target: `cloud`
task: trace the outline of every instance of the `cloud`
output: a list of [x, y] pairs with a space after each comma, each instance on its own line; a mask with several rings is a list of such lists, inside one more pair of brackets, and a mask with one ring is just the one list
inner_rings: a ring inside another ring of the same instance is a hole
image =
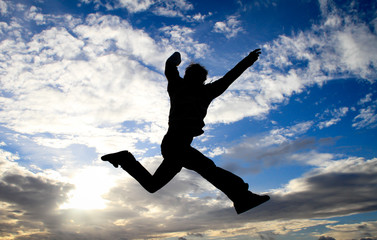
[[[316, 84], [321, 85], [330, 80], [344, 78], [355, 78], [364, 79], [372, 83], [376, 77], [377, 60], [376, 56], [377, 48], [373, 43], [377, 41], [377, 37], [370, 27], [372, 23], [364, 22], [351, 13], [335, 9], [324, 14], [322, 21], [318, 24], [313, 24], [311, 29], [294, 33], [290, 36], [282, 35], [273, 41], [263, 45], [260, 59], [235, 82], [226, 94], [215, 100], [210, 109], [207, 119], [208, 123], [219, 122], [229, 123], [249, 116], [256, 117], [262, 117], [272, 109], [276, 108], [277, 104], [283, 103], [291, 96], [296, 93], [301, 93], [304, 89]], [[330, 125], [336, 123], [336, 117], [332, 121], [326, 123]], [[237, 102], [237, 108], [233, 108], [233, 102]], [[212, 116], [218, 116], [217, 120]], [[322, 127], [327, 125], [323, 123]]]
[[[135, 151], [134, 145], [138, 140], [159, 143], [166, 128], [169, 103], [166, 93], [166, 82], [162, 74], [165, 60], [175, 50], [165, 38], [158, 43], [142, 30], [134, 29], [128, 22], [117, 17], [108, 15], [92, 14], [83, 19], [67, 15], [63, 17], [42, 14], [38, 19], [43, 19], [44, 30], [31, 34], [30, 30], [21, 27], [19, 18], [15, 18], [2, 25], [4, 39], [1, 43], [2, 55], [2, 94], [0, 101], [2, 110], [0, 114], [4, 126], [17, 132], [31, 134], [48, 133], [53, 137], [39, 136], [34, 138], [40, 145], [66, 147], [70, 144], [85, 144], [89, 146], [100, 146], [100, 153], [122, 146]], [[184, 55], [191, 54], [201, 58], [208, 51], [208, 46], [192, 39], [192, 29], [175, 27], [163, 30], [171, 40]], [[39, 9], [30, 6], [27, 21], [37, 21], [35, 16], [41, 14]], [[128, 125], [135, 121], [139, 124], [138, 130], [130, 133]], [[121, 132], [128, 132], [127, 137]], [[181, 38], [183, 33], [185, 39]]]
[[1, 237], [5, 237], [16, 236], [21, 233], [26, 235], [35, 232], [38, 228], [41, 232], [46, 233], [45, 228], [52, 229], [61, 223], [57, 213], [57, 207], [69, 198], [67, 194], [73, 187], [73, 185], [44, 175], [32, 173], [24, 167], [20, 167], [14, 160], [18, 160], [18, 156], [13, 156], [8, 152], [0, 149], [0, 163], [1, 167], [0, 176], [0, 194], [2, 218], [1, 232]]
[[239, 16], [233, 15], [228, 17], [227, 18], [226, 20], [222, 22], [220, 21], [215, 23], [213, 30], [214, 32], [219, 33], [223, 33], [229, 39], [237, 36], [237, 34], [244, 31], [244, 29], [242, 28], [240, 20], [238, 20]]
[[[377, 207], [375, 203], [376, 199], [372, 192], [376, 190], [374, 185], [377, 159], [366, 160], [361, 158], [347, 158], [340, 160], [328, 161], [322, 166], [314, 169], [300, 178], [292, 180], [282, 189], [276, 190], [272, 198], [273, 199], [269, 207], [271, 211], [279, 209], [286, 209], [278, 213], [289, 212], [289, 206], [295, 206], [295, 217], [299, 218], [302, 212], [312, 218], [317, 218], [339, 215], [344, 215], [348, 212], [366, 212], [371, 211]], [[348, 195], [352, 191], [352, 196]]]
[[[2, 111], [0, 113], [3, 125], [15, 131], [30, 134], [45, 132], [52, 134], [60, 134], [59, 139], [66, 142], [86, 144], [93, 146], [107, 145], [106, 142], [119, 142], [130, 143], [135, 142], [136, 133], [130, 133], [127, 140], [120, 135], [119, 129], [127, 130], [127, 126], [122, 127], [121, 123], [128, 120], [151, 123], [149, 127], [142, 130], [149, 130], [150, 138], [145, 131], [141, 139], [150, 139], [154, 142], [161, 141], [152, 131], [161, 135], [166, 127], [168, 107], [168, 101], [165, 91], [166, 84], [162, 75], [154, 69], [162, 70], [165, 59], [173, 51], [161, 43], [157, 43], [142, 31], [133, 29], [127, 22], [111, 16], [90, 15], [83, 23], [79, 21], [73, 28], [51, 27], [33, 35], [29, 40], [22, 37], [24, 30], [15, 24], [6, 25], [8, 33], [12, 31], [17, 38], [13, 39], [11, 34], [7, 34], [0, 47], [4, 50], [2, 56], [2, 90], [5, 94], [0, 99]], [[38, 137], [40, 143], [55, 141], [55, 147], [58, 139], [44, 139]], [[102, 137], [102, 143], [93, 141], [93, 135]], [[148, 48], [140, 48], [140, 43]]]
[[369, 102], [372, 101], [372, 95], [374, 94], [370, 93], [368, 94], [363, 98], [359, 100], [358, 105], [364, 105], [364, 104]]
[[[164, 33], [164, 35], [168, 37], [171, 45], [177, 50], [192, 54], [196, 58], [202, 58], [206, 57], [206, 55], [210, 53], [210, 48], [207, 44], [199, 42], [193, 39], [192, 35], [194, 34], [194, 30], [190, 28], [176, 25], [168, 26], [160, 28], [160, 31]], [[182, 55], [183, 60], [185, 62], [186, 56]]]
[[2, 0], [0, 0], [0, 11], [1, 15], [6, 15], [6, 14], [8, 10], [7, 11], [8, 6], [7, 8], [7, 3]]
[[376, 221], [372, 221], [368, 222], [364, 222], [351, 224], [327, 225], [326, 226], [326, 228], [330, 229], [330, 231], [326, 233], [326, 234], [332, 237], [327, 239], [361, 239], [359, 240], [365, 239], [365, 240], [369, 239], [373, 240], [377, 234], [377, 222]]
[[[128, 22], [117, 17], [108, 15], [92, 14], [85, 19], [76, 18], [68, 15], [56, 16], [42, 14], [36, 7], [29, 7], [28, 21], [39, 21], [44, 27], [44, 31], [33, 33], [21, 27], [21, 19], [14, 18], [9, 22], [1, 25], [4, 39], [1, 43], [2, 54], [2, 95], [0, 102], [3, 110], [0, 114], [6, 127], [18, 132], [33, 134], [44, 132], [61, 135], [57, 139], [42, 137], [36, 138], [40, 144], [56, 144], [61, 139], [61, 146], [67, 146], [70, 142], [101, 146], [100, 152], [115, 148], [122, 142], [130, 149], [135, 149], [134, 144], [140, 140], [158, 143], [166, 127], [169, 104], [166, 94], [166, 83], [162, 74], [164, 61], [176, 49], [183, 51], [183, 55], [191, 55], [197, 58], [206, 58], [211, 53], [208, 45], [195, 40], [193, 30], [187, 27], [175, 26], [160, 28], [167, 38], [156, 41], [144, 31], [132, 27]], [[248, 71], [222, 96], [214, 101], [209, 110], [206, 123], [230, 123], [250, 116], [262, 117], [292, 95], [315, 83], [321, 83], [328, 78], [330, 65], [323, 64], [314, 54], [313, 47], [320, 46], [317, 50], [324, 59], [325, 49], [337, 47], [334, 41], [322, 41], [321, 36], [334, 37], [338, 33], [350, 29], [362, 26], [363, 34], [373, 38], [373, 34], [361, 23], [350, 23], [345, 21], [339, 26], [334, 27], [325, 20], [323, 25], [313, 26], [312, 30], [289, 37], [283, 36], [264, 47], [263, 56], [252, 71]], [[138, 133], [130, 133], [125, 139], [119, 131], [127, 132], [125, 121], [137, 121], [141, 128]], [[297, 70], [293, 61], [308, 61], [307, 68]], [[373, 109], [367, 110], [355, 120], [355, 128], [369, 111], [372, 115]], [[320, 126], [328, 126], [339, 121], [339, 117], [334, 117]], [[374, 66], [374, 55], [365, 55], [370, 67]], [[369, 68], [361, 68], [364, 73], [359, 73], [360, 77], [367, 74]], [[281, 72], [287, 67], [293, 68], [286, 74]]]
[[192, 15], [185, 15], [185, 16], [187, 19], [187, 21], [202, 22], [207, 18], [211, 16], [212, 16], [212, 12], [207, 13], [209, 14], [203, 14], [199, 13]]
[[333, 125], [334, 125], [340, 121], [342, 117], [346, 116], [346, 115], [349, 110], [349, 108], [347, 107], [342, 107], [340, 108], [329, 111], [331, 110], [325, 110], [324, 114], [321, 115], [317, 114], [316, 116], [320, 118], [324, 118], [324, 116], [328, 115], [332, 118], [329, 120], [323, 121], [318, 123], [319, 130], [320, 129], [321, 129], [329, 127]]
[[360, 109], [359, 114], [353, 119], [354, 123], [351, 125], [357, 129], [366, 128], [374, 128], [377, 126], [376, 121], [377, 123], [377, 115], [376, 111], [377, 107], [377, 102], [376, 100], [373, 104], [365, 108]]
[[[294, 94], [300, 93], [315, 84], [321, 85], [334, 79], [349, 78], [363, 79], [372, 84], [376, 78], [377, 60], [377, 48], [373, 43], [377, 41], [377, 34], [371, 30], [372, 23], [361, 20], [350, 11], [346, 12], [335, 8], [325, 13], [321, 22], [313, 25], [310, 29], [287, 35], [282, 35], [270, 42], [263, 45], [260, 59], [235, 82], [226, 93], [215, 100], [209, 110], [207, 122], [212, 123], [222, 122], [227, 123], [237, 121], [246, 117], [262, 117], [280, 104], [285, 102]], [[340, 117], [321, 123], [321, 128], [337, 123]], [[234, 108], [234, 101], [240, 107]]]
[[[375, 210], [375, 178], [377, 170], [377, 159], [350, 158], [334, 161], [329, 161], [299, 178], [291, 180], [285, 187], [271, 191], [272, 200], [260, 207], [242, 215], [237, 215], [226, 197], [194, 172], [183, 170], [164, 188], [154, 194], [150, 194], [140, 187], [138, 183], [120, 169], [112, 169], [112, 173], [119, 172], [123, 175], [109, 191], [102, 196], [106, 201], [106, 208], [89, 210], [59, 209], [60, 205], [68, 200], [69, 193], [73, 185], [49, 174], [47, 170], [42, 170], [38, 174], [32, 173], [10, 159], [18, 159], [10, 156], [7, 160], [2, 160], [1, 184], [2, 212], [2, 227], [7, 228], [6, 234], [17, 236], [17, 232], [8, 229], [22, 229], [26, 239], [43, 237], [65, 239], [79, 238], [90, 239], [144, 238], [191, 237], [231, 237], [237, 235], [257, 236], [269, 233], [279, 236], [299, 231], [308, 227], [325, 225], [330, 229], [336, 229], [336, 221], [326, 220], [311, 220], [307, 218], [323, 218]], [[152, 172], [159, 165], [160, 158], [143, 159], [142, 164]], [[17, 218], [17, 223], [11, 220]], [[224, 227], [224, 222], [230, 223]], [[75, 233], [80, 229], [80, 234]], [[349, 196], [349, 192], [355, 193]]]
[[[128, 22], [112, 15], [91, 14], [85, 20], [71, 15], [57, 16], [43, 14], [38, 8], [7, 5], [7, 13], [25, 10], [26, 20], [15, 17], [1, 24], [1, 77], [0, 117], [4, 135], [0, 145], [12, 149], [18, 146], [19, 155], [0, 150], [1, 169], [0, 174], [1, 200], [0, 213], [2, 237], [34, 238], [73, 239], [85, 238], [90, 239], [150, 238], [202, 236], [217, 237], [247, 234], [257, 237], [266, 234], [285, 235], [309, 227], [334, 224], [331, 220], [310, 220], [301, 218], [323, 218], [375, 210], [376, 159], [349, 158], [337, 160], [338, 156], [314, 151], [316, 145], [334, 139], [313, 139], [302, 136], [318, 122], [308, 121], [285, 128], [278, 128], [227, 149], [214, 149], [213, 154], [229, 151], [236, 156], [249, 156], [249, 149], [260, 150], [251, 154], [271, 165], [280, 163], [279, 157], [309, 165], [313, 168], [311, 172], [291, 181], [281, 188], [271, 191], [272, 201], [242, 216], [236, 215], [229, 200], [221, 193], [195, 173], [184, 170], [165, 188], [153, 195], [146, 192], [131, 178], [120, 169], [95, 172], [101, 180], [114, 174], [120, 180], [100, 198], [107, 204], [105, 209], [80, 210], [58, 208], [68, 201], [75, 188], [81, 185], [63, 178], [84, 175], [86, 160], [92, 165], [98, 164], [98, 153], [113, 151], [125, 148], [142, 151], [138, 144], [145, 142], [158, 143], [166, 127], [169, 103], [166, 93], [166, 83], [162, 74], [164, 61], [175, 50], [170, 45], [182, 50], [188, 56], [202, 57], [210, 52], [208, 46], [196, 40], [192, 29], [176, 26], [161, 29], [167, 36], [157, 41], [143, 30], [133, 28]], [[337, 19], [333, 18], [323, 25], [314, 26], [311, 31], [287, 37], [283, 36], [265, 47], [266, 60], [261, 59], [255, 67], [258, 73], [247, 71], [233, 88], [213, 105], [208, 123], [223, 122], [229, 123], [250, 116], [261, 116], [292, 95], [306, 87], [350, 72], [354, 76], [368, 76], [373, 74], [374, 58], [370, 53], [358, 64], [343, 59], [339, 69], [334, 69], [334, 64], [324, 65], [316, 58], [312, 48], [318, 47], [313, 42], [318, 41], [321, 57], [327, 56], [321, 48], [334, 50], [333, 42], [322, 43], [321, 37], [328, 36], [327, 40], [337, 39], [333, 33]], [[355, 41], [368, 44], [374, 35], [361, 22], [351, 23], [344, 21], [340, 26], [340, 31], [361, 26], [358, 32], [349, 31], [339, 37], [342, 43], [349, 41], [355, 33], [368, 34], [363, 37], [354, 37]], [[143, 158], [142, 162], [152, 173], [162, 158]], [[340, 118], [341, 108], [328, 111], [330, 119]], [[140, 1], [137, 11], [153, 7], [149, 1]], [[57, 170], [44, 169], [46, 162], [62, 164]], [[308, 68], [296, 69], [295, 62], [308, 60]], [[39, 25], [38, 30], [25, 28], [25, 20]], [[345, 55], [360, 59], [359, 55], [345, 51]], [[362, 108], [367, 109], [372, 102], [365, 99]], [[354, 123], [359, 124], [368, 117], [359, 116]], [[286, 74], [282, 73], [285, 67], [294, 68]], [[86, 159], [82, 158], [88, 152], [92, 153]], [[29, 165], [28, 159], [32, 159], [34, 166]], [[340, 55], [331, 59], [337, 61]], [[234, 102], [241, 108], [234, 108]]]
[[125, 0], [118, 0], [120, 1], [115, 1], [115, 8], [125, 8], [129, 11], [133, 13], [147, 10], [149, 7], [155, 3], [155, 1], [151, 0], [139, 0], [135, 1]]
[[376, 47], [370, 43], [376, 41], [377, 36], [369, 27], [371, 23], [363, 22], [354, 15], [344, 12], [334, 7], [333, 10], [324, 14], [322, 23], [318, 25], [313, 25], [310, 31], [300, 32], [295, 36], [291, 37], [286, 36], [282, 36], [271, 44], [265, 45], [265, 49], [274, 53], [268, 56], [270, 61], [276, 66], [282, 69], [293, 68], [300, 66], [299, 63], [304, 64], [306, 73], [299, 71], [300, 75], [307, 81], [309, 76], [315, 82], [319, 83], [332, 78], [349, 77], [363, 78], [373, 82], [376, 76], [375, 72], [377, 64], [377, 60], [373, 53], [377, 51]]
[[129, 12], [134, 13], [147, 10], [152, 5], [157, 1], [153, 0], [138, 0], [134, 1], [130, 0], [122, 0], [110, 1], [90, 0], [81, 0], [81, 2], [85, 4], [89, 4], [91, 3], [95, 4], [95, 8], [104, 7], [108, 10], [111, 10], [121, 8], [126, 8]]
[[193, 10], [193, 5], [185, 0], [170, 0], [166, 1], [154, 0], [119, 0], [113, 1], [105, 0], [107, 1], [93, 0], [81, 0], [81, 2], [86, 4], [93, 3], [96, 5], [96, 8], [103, 7], [109, 10], [123, 8], [127, 9], [131, 13], [136, 13], [146, 11], [150, 11], [157, 15], [161, 16], [170, 17], [180, 17], [184, 18], [184, 14], [186, 11]]
[[[226, 154], [223, 154], [223, 159], [227, 161], [237, 159], [238, 163], [241, 159], [244, 163], [248, 163], [246, 167], [239, 168], [233, 163], [227, 163], [226, 169], [240, 171], [248, 171], [257, 172], [264, 167], [277, 165], [293, 161], [311, 165], [315, 163], [309, 159], [300, 159], [293, 154], [303, 152], [307, 154], [321, 145], [331, 143], [333, 139], [324, 139], [316, 140], [313, 138], [302, 137], [313, 125], [312, 121], [307, 122], [303, 122], [286, 128], [279, 128], [271, 130], [271, 131], [243, 139], [237, 143], [231, 143], [230, 146], [222, 150]], [[326, 160], [329, 157], [325, 154], [320, 156], [322, 160]]]
[[158, 4], [155, 9], [152, 10], [156, 15], [170, 17], [180, 17], [185, 18], [184, 13], [194, 8], [192, 4], [183, 0], [172, 0], [170, 1], [159, 1]]
[[326, 236], [322, 236], [317, 240], [337, 240], [335, 238], [331, 237], [326, 237], [328, 236], [324, 237]]

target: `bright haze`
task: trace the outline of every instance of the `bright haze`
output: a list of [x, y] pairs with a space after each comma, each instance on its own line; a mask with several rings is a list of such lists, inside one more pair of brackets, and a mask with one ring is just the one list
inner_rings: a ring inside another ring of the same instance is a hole
[[[0, 0], [0, 239], [171, 239], [182, 240], [211, 239], [303, 239], [307, 240], [377, 239], [377, 5], [375, 1], [337, 0], [228, 0], [166, 0], [84, 0], [70, 1], [48, 0]], [[164, 188], [153, 194], [148, 193], [126, 172], [100, 160], [101, 155], [127, 149], [152, 173], [161, 162], [160, 144], [168, 125], [169, 102], [164, 67], [166, 59], [177, 50], [182, 54], [182, 63], [178, 68], [183, 77], [185, 66], [196, 61], [209, 69], [208, 82], [217, 80], [251, 51], [259, 47], [262, 52], [258, 61], [249, 69], [220, 97], [213, 102], [206, 118], [205, 134], [195, 139], [193, 145], [220, 166], [241, 176], [255, 193], [271, 195], [271, 201], [238, 216], [227, 197], [194, 172], [184, 169]]]

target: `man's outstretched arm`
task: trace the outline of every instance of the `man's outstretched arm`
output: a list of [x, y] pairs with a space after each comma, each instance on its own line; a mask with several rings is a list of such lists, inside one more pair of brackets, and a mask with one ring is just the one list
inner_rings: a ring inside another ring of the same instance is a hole
[[167, 60], [165, 66], [165, 76], [167, 77], [168, 81], [175, 79], [180, 78], [179, 73], [177, 67], [181, 62], [181, 56], [179, 52], [174, 52]]
[[222, 94], [239, 76], [248, 68], [253, 65], [254, 62], [257, 61], [261, 51], [260, 49], [257, 49], [253, 51], [236, 65], [235, 67], [228, 72], [220, 79], [214, 82], [209, 84], [210, 86], [211, 84], [212, 93], [214, 98]]

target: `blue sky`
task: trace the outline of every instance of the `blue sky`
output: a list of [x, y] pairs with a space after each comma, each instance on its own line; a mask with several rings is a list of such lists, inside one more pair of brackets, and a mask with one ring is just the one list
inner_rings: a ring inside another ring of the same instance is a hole
[[[15, 1], [0, 0], [0, 216], [0, 238], [5, 239], [315, 239], [377, 239], [377, 129], [377, 5], [372, 1], [290, 0], [247, 1], [131, 0], [94, 0], [60, 1], [53, 0]], [[104, 154], [128, 148], [152, 173], [161, 161], [159, 145], [167, 128], [169, 102], [163, 73], [165, 60], [175, 51], [181, 52], [183, 61], [179, 69], [182, 75], [189, 62], [200, 62], [209, 70], [209, 81], [214, 81], [223, 75], [252, 50], [262, 48], [260, 59], [248, 70], [220, 97], [213, 102], [206, 118], [205, 134], [195, 139], [193, 145], [221, 166], [239, 175], [249, 184], [252, 191], [270, 194], [271, 201], [242, 215], [237, 215], [227, 197], [193, 172], [184, 169], [164, 188], [151, 195], [120, 169], [116, 169], [98, 159]]]

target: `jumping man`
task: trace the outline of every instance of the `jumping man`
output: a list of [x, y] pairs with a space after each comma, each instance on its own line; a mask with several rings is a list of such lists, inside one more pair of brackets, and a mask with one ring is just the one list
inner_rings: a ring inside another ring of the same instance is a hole
[[162, 155], [164, 159], [153, 175], [152, 175], [137, 161], [131, 153], [127, 151], [123, 151], [103, 156], [102, 160], [111, 162], [115, 167], [120, 166], [139, 182], [148, 192], [154, 193], [168, 183], [183, 167], [195, 171], [228, 196], [229, 199], [233, 201], [235, 210], [239, 214], [257, 206], [269, 200], [269, 196], [265, 195], [258, 195], [253, 193], [248, 190], [248, 184], [244, 182], [241, 178], [230, 172], [216, 166], [213, 161], [191, 146], [193, 138], [203, 134], [204, 121], [209, 105], [215, 98], [219, 96], [248, 68], [257, 60], [261, 52], [260, 49], [256, 49], [243, 59], [232, 69], [217, 81], [208, 84], [204, 84], [208, 73], [206, 69], [199, 64], [192, 64], [187, 67], [183, 78], [180, 77], [177, 67], [181, 62], [181, 56], [179, 52], [176, 52], [167, 59], [165, 67], [165, 74], [168, 81], [168, 85], [167, 89], [170, 99], [169, 127], [167, 132], [162, 141], [161, 148]]

